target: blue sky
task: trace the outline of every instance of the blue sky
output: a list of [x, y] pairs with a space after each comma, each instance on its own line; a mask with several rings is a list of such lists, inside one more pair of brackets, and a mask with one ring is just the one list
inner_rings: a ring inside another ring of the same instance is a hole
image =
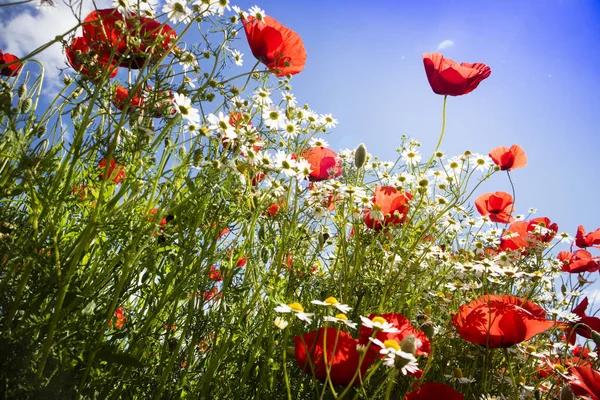
[[[512, 173], [516, 189], [517, 212], [526, 213], [529, 207], [537, 207], [539, 216], [547, 216], [572, 235], [580, 223], [590, 230], [600, 227], [599, 186], [600, 157], [600, 75], [596, 67], [600, 64], [600, 2], [583, 0], [471, 1], [385, 1], [368, 3], [356, 1], [288, 1], [264, 0], [258, 3], [243, 1], [234, 2], [245, 9], [257, 3], [271, 16], [300, 34], [307, 49], [308, 56], [306, 69], [292, 79], [293, 91], [301, 103], [307, 102], [319, 113], [331, 113], [341, 122], [328, 138], [333, 149], [350, 148], [364, 141], [370, 151], [384, 159], [395, 159], [394, 149], [403, 133], [422, 141], [424, 154], [431, 154], [440, 132], [442, 98], [431, 91], [424, 72], [421, 55], [436, 50], [441, 42], [449, 39], [455, 44], [443, 50], [444, 55], [459, 62], [483, 62], [491, 66], [493, 74], [473, 92], [465, 96], [449, 98], [446, 136], [441, 148], [449, 155], [461, 154], [465, 149], [486, 154], [494, 147], [518, 143], [530, 157], [528, 167]], [[497, 174], [482, 191], [511, 190], [505, 175]], [[243, 35], [238, 44], [250, 65], [252, 58]]]
[[[246, 10], [257, 3], [268, 14], [300, 34], [306, 46], [308, 58], [305, 70], [292, 79], [293, 91], [300, 103], [308, 103], [316, 112], [333, 114], [340, 123], [327, 138], [333, 149], [353, 148], [363, 141], [372, 153], [384, 160], [396, 159], [394, 150], [404, 133], [423, 142], [422, 153], [428, 156], [434, 147], [440, 131], [442, 98], [431, 91], [425, 75], [421, 55], [436, 50], [443, 41], [454, 43], [442, 50], [444, 55], [459, 62], [484, 62], [492, 68], [492, 74], [472, 94], [449, 98], [446, 136], [441, 149], [449, 155], [457, 155], [466, 150], [487, 154], [493, 147], [520, 144], [530, 157], [527, 168], [513, 171], [517, 213], [526, 213], [531, 206], [538, 209], [537, 216], [547, 216], [573, 236], [579, 223], [589, 231], [600, 227], [599, 186], [600, 157], [600, 75], [596, 67], [600, 64], [600, 3], [596, 0], [436, 0], [334, 1], [243, 0], [231, 2]], [[74, 25], [74, 17], [55, 9], [24, 6], [18, 9], [0, 10], [0, 49], [18, 54], [25, 54]], [[64, 55], [58, 45], [37, 57], [46, 65], [64, 65]], [[476, 195], [488, 191], [511, 191], [505, 174], [497, 174]], [[242, 32], [236, 46], [245, 54], [244, 71], [255, 63]], [[96, 0], [100, 8], [110, 7], [111, 0]], [[84, 0], [84, 16], [93, 6], [91, 1]], [[56, 78], [58, 70], [51, 66], [46, 73]]]

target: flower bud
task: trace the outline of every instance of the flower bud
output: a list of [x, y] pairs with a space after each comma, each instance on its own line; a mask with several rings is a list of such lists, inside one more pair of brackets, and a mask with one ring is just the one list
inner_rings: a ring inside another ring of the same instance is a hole
[[411, 335], [406, 337], [401, 341], [400, 345], [400, 349], [405, 352], [408, 353], [415, 355], [415, 354], [421, 343], [420, 342], [414, 335]]
[[561, 391], [560, 398], [560, 400], [572, 400], [574, 399], [574, 395], [570, 387], [570, 384], [566, 383], [568, 384], [564, 385]]
[[428, 322], [424, 322], [420, 327], [420, 330], [423, 331], [428, 338], [428, 339], [432, 340], [433, 337], [435, 332], [434, 326], [433, 322], [429, 321], [426, 321]]
[[367, 153], [365, 145], [361, 143], [355, 150], [354, 159], [355, 166], [358, 170], [359, 169], [364, 166], [364, 165], [366, 161], [366, 157]]
[[462, 376], [464, 376], [462, 371], [459, 367], [455, 367], [453, 371], [453, 377], [459, 379], [464, 377]]
[[596, 331], [590, 329], [591, 333], [591, 337], [595, 344], [600, 347], [600, 333]]
[[31, 99], [29, 98], [25, 98], [20, 101], [20, 109], [21, 113], [25, 114], [25, 113], [29, 112], [33, 104]]
[[19, 98], [21, 98], [25, 95], [27, 91], [27, 87], [25, 83], [24, 83], [20, 85], [17, 90], [17, 95], [18, 93]]

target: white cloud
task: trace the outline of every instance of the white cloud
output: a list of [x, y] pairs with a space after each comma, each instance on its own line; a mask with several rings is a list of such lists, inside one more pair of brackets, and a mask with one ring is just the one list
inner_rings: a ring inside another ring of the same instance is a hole
[[[74, 27], [78, 24], [78, 20], [71, 9], [61, 1], [55, 1], [55, 7], [43, 7], [37, 8], [31, 5], [14, 6], [8, 11], [0, 14], [0, 49], [20, 57], [24, 56]], [[61, 43], [55, 43], [33, 58], [44, 65], [46, 81], [45, 88], [53, 92], [58, 86], [58, 76], [60, 72], [57, 68], [63, 68], [67, 66]], [[78, 5], [73, 9], [83, 18], [94, 9], [93, 1], [83, 0], [80, 11]], [[96, 0], [96, 7], [101, 8], [111, 7], [111, 0]]]
[[455, 43], [451, 40], [447, 39], [448, 40], [445, 40], [438, 44], [437, 51], [443, 50], [454, 46]]

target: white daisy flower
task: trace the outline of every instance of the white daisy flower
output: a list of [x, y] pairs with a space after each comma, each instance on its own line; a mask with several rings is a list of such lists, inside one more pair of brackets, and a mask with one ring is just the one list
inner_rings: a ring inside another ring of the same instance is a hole
[[284, 304], [281, 304], [277, 307], [275, 309], [276, 312], [285, 313], [291, 313], [295, 315], [299, 319], [304, 321], [308, 323], [312, 323], [311, 317], [315, 314], [304, 313], [304, 309], [300, 303], [295, 302], [288, 305]]
[[261, 21], [262, 22], [266, 16], [266, 15], [265, 11], [261, 9], [256, 5], [249, 9], [249, 15], [253, 16], [257, 21]]
[[275, 166], [279, 169], [286, 175], [290, 177], [296, 175], [295, 167], [297, 162], [293, 159], [291, 154], [289, 155], [281, 151], [278, 151], [275, 158]]
[[357, 325], [357, 324], [353, 322], [348, 320], [347, 316], [344, 314], [338, 314], [334, 317], [330, 316], [325, 316], [323, 319], [324, 321], [338, 323], [342, 323], [353, 329], [356, 329]]
[[329, 145], [328, 142], [321, 138], [311, 138], [311, 139], [309, 142], [309, 146], [312, 147], [321, 147], [328, 148]]
[[291, 93], [287, 91], [286, 92], [282, 92], [282, 96], [284, 101], [287, 101], [289, 107], [295, 107], [297, 103], [295, 96]]
[[307, 178], [310, 174], [312, 170], [312, 166], [307, 160], [303, 159], [302, 159], [296, 162], [296, 168], [298, 172], [296, 176], [298, 179], [303, 180]]
[[264, 120], [265, 124], [268, 127], [272, 129], [281, 129], [286, 128], [287, 122], [285, 115], [285, 113], [276, 106], [271, 104], [266, 107], [263, 110], [262, 116]]
[[276, 317], [274, 321], [274, 325], [278, 328], [282, 330], [286, 328], [287, 327], [289, 323], [284, 319], [280, 317]]
[[379, 316], [374, 317], [372, 320], [362, 316], [360, 316], [363, 326], [368, 328], [381, 330], [385, 333], [396, 333], [400, 331], [392, 324], [387, 322], [383, 317]]
[[187, 5], [185, 0], [166, 0], [166, 4], [163, 6], [162, 11], [168, 14], [168, 17], [172, 22], [177, 23], [181, 22], [186, 23], [190, 23], [192, 11]]
[[235, 50], [231, 50], [233, 60], [237, 66], [242, 66], [243, 64], [243, 58], [242, 60], [243, 54], [239, 50], [233, 49]]
[[191, 123], [199, 124], [200, 120], [200, 116], [198, 110], [192, 107], [191, 103], [191, 99], [182, 94], [176, 93], [173, 96], [173, 102], [177, 113], [182, 115], [184, 119], [185, 119]]
[[332, 297], [328, 297], [325, 301], [313, 300], [311, 302], [312, 304], [324, 306], [328, 307], [332, 306], [336, 308], [344, 314], [349, 312], [352, 308], [345, 304], [341, 304], [336, 298]]
[[320, 117], [319, 119], [321, 124], [323, 124], [326, 129], [330, 129], [334, 128], [338, 124], [338, 120], [334, 118], [333, 118], [331, 114], [326, 114], [321, 116]]

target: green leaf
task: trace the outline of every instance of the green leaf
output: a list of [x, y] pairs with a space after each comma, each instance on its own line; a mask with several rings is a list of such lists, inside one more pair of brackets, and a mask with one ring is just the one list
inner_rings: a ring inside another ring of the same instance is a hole
[[101, 352], [98, 354], [98, 358], [105, 361], [110, 362], [116, 363], [128, 367], [139, 368], [143, 368], [144, 366], [139, 360], [125, 353], [118, 353], [106, 351], [107, 352]]

